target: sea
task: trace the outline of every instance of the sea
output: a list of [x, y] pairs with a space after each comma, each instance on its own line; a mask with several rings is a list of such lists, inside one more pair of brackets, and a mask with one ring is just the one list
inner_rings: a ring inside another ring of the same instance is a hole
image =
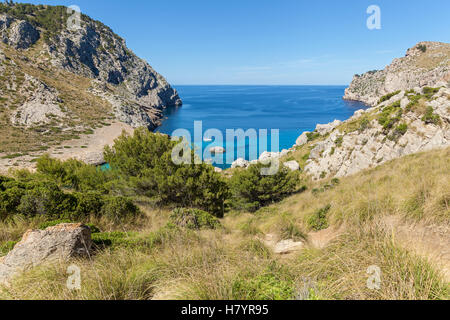
[[[247, 160], [256, 160], [264, 151], [277, 152], [290, 148], [295, 144], [298, 137], [305, 131], [313, 131], [317, 124], [325, 124], [336, 120], [345, 120], [352, 116], [357, 110], [369, 108], [364, 104], [359, 102], [342, 100], [346, 86], [243, 86], [231, 85], [227, 86], [211, 85], [184, 85], [175, 87], [183, 101], [183, 107], [166, 109], [162, 125], [155, 131], [174, 136], [182, 136], [187, 139], [204, 161], [214, 161], [213, 165], [224, 169], [231, 166], [231, 160], [242, 156]], [[225, 148], [224, 155], [208, 154], [210, 149], [217, 146]], [[239, 129], [250, 134], [246, 137], [239, 139], [230, 133]], [[217, 137], [221, 133], [222, 137]]]

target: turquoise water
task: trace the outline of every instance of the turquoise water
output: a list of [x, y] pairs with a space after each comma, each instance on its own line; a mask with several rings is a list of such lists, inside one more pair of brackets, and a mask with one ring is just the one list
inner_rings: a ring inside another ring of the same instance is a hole
[[[227, 142], [225, 138], [226, 129], [269, 129], [279, 129], [279, 150], [270, 150], [270, 134], [268, 138], [267, 151], [278, 151], [292, 147], [303, 131], [313, 131], [317, 123], [329, 123], [336, 119], [345, 120], [352, 116], [356, 110], [367, 108], [365, 104], [342, 100], [346, 86], [176, 86], [183, 103], [183, 107], [169, 110], [165, 113], [165, 119], [157, 131], [171, 135], [176, 130], [181, 128], [187, 129], [194, 138], [194, 121], [202, 121], [203, 132], [209, 129], [215, 128], [223, 132], [224, 141], [221, 145], [227, 149], [227, 153], [232, 152], [226, 148]], [[246, 159], [251, 160], [248, 150], [250, 140], [244, 141], [235, 141], [234, 156], [242, 148], [247, 151]], [[204, 150], [212, 144], [201, 139], [194, 142], [198, 149]], [[258, 155], [267, 150], [258, 147]], [[225, 168], [231, 165], [216, 165]]]

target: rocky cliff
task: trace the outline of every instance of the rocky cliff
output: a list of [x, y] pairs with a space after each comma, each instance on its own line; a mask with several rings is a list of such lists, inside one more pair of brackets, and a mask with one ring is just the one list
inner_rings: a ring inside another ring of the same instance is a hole
[[376, 107], [357, 111], [352, 118], [342, 123], [336, 122], [323, 127], [319, 125], [314, 133], [307, 133], [298, 139], [298, 146], [305, 146], [309, 151], [304, 170], [315, 179], [319, 179], [331, 176], [340, 177], [351, 175], [363, 170], [377, 166], [394, 159], [416, 153], [450, 146], [450, 89], [446, 87], [436, 88], [425, 87], [420, 89], [399, 92]]
[[317, 125], [315, 132], [305, 132], [299, 137], [295, 148], [297, 153], [302, 155], [303, 166], [306, 172], [316, 180], [332, 176], [337, 177], [352, 175], [362, 170], [374, 167], [394, 159], [411, 154], [450, 146], [450, 91], [449, 87], [450, 73], [450, 45], [445, 43], [429, 42], [422, 42], [408, 50], [406, 57], [397, 59], [384, 70], [370, 72], [355, 78], [346, 92], [344, 98], [361, 101], [373, 106], [366, 110], [358, 110], [353, 117], [344, 122], [338, 121], [324, 125]]
[[437, 42], [421, 42], [408, 50], [405, 57], [394, 59], [391, 65], [387, 66], [384, 70], [372, 71], [366, 73], [362, 75], [355, 75], [351, 84], [345, 93], [344, 99], [361, 101], [372, 106], [376, 106], [380, 98], [386, 94], [400, 90], [409, 90], [418, 87], [435, 87], [445, 85], [450, 81], [450, 44]]
[[66, 7], [22, 4], [0, 4], [0, 9], [0, 132], [5, 141], [1, 141], [0, 154], [22, 151], [31, 152], [48, 148], [55, 142], [60, 143], [77, 137], [81, 134], [92, 132], [101, 127], [119, 121], [127, 124], [134, 128], [143, 126], [153, 129], [158, 125], [165, 107], [180, 106], [182, 103], [175, 89], [145, 61], [141, 59], [128, 49], [124, 40], [113, 32], [109, 27], [82, 14], [79, 27], [67, 27], [72, 13]]

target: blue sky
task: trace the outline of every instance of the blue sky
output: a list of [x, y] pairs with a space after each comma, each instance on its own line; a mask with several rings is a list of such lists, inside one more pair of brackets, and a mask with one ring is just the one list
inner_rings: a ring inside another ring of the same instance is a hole
[[[450, 42], [450, 0], [424, 0], [317, 0], [313, 1], [297, 0], [134, 0], [125, 1], [111, 0], [86, 0], [52, 1], [41, 0], [24, 2], [49, 4], [78, 5], [84, 13], [105, 23], [126, 40], [128, 45], [136, 54], [145, 59], [172, 84], [335, 84], [344, 85], [350, 82], [354, 74], [385, 67], [393, 58], [403, 56], [408, 48], [423, 40]], [[369, 30], [366, 26], [367, 8], [374, 4], [381, 8], [382, 30]]]

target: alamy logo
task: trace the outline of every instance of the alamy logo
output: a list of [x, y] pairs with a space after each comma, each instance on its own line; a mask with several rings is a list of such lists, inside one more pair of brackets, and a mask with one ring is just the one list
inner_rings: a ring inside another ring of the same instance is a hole
[[381, 28], [381, 10], [379, 6], [376, 5], [372, 5], [367, 8], [367, 14], [371, 15], [367, 18], [367, 28], [370, 30], [380, 30]]
[[70, 265], [67, 269], [67, 274], [69, 274], [69, 276], [67, 280], [66, 285], [69, 290], [81, 290], [81, 270], [78, 266], [74, 265]]
[[367, 288], [371, 290], [380, 290], [381, 288], [381, 270], [379, 266], [373, 265], [374, 266], [370, 266], [367, 270], [367, 275], [368, 273], [369, 277], [367, 281]]

